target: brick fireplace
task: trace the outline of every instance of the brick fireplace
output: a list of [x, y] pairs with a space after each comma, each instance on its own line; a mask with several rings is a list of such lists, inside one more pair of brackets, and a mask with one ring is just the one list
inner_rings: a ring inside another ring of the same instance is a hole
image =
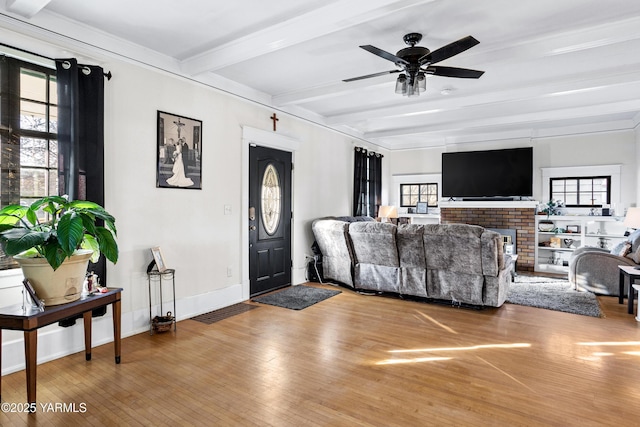
[[516, 252], [519, 256], [517, 264], [517, 271], [534, 271], [535, 253], [535, 219], [537, 202], [532, 201], [498, 202], [500, 201], [474, 202], [440, 202], [440, 220], [441, 224], [454, 223], [463, 223], [477, 225], [493, 229], [516, 229]]

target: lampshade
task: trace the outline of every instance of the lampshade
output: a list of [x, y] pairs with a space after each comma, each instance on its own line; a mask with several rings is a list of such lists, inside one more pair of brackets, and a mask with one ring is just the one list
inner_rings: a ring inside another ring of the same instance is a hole
[[407, 84], [406, 75], [404, 74], [400, 74], [397, 79], [395, 91], [396, 93], [405, 95], [407, 91]]
[[640, 228], [640, 207], [631, 207], [627, 209], [627, 213], [623, 223], [627, 227], [636, 229]]
[[422, 72], [418, 73], [416, 80], [420, 92], [426, 90], [426, 78], [425, 73]]
[[395, 206], [380, 206], [378, 216], [382, 218], [398, 218], [398, 214], [397, 209]]

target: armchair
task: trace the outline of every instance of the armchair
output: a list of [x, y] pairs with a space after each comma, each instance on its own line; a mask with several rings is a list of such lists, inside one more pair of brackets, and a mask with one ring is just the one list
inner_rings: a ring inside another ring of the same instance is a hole
[[594, 247], [581, 247], [574, 251], [569, 262], [569, 281], [575, 288], [590, 291], [596, 294], [618, 296], [619, 292], [619, 265], [639, 266], [633, 260], [625, 256], [620, 256], [613, 254], [608, 250]]

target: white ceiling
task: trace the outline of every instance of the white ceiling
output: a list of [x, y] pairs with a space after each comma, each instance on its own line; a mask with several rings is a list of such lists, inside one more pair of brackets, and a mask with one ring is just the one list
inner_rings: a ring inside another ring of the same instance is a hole
[[[242, 0], [233, 2], [214, 0], [115, 0], [103, 1], [71, 0], [1, 0], [0, 27], [49, 40], [90, 56], [97, 46], [104, 54], [124, 57], [188, 77], [256, 101], [283, 112], [309, 119], [391, 150], [510, 138], [528, 138], [635, 128], [640, 122], [640, 3], [636, 0], [399, 0]], [[433, 50], [470, 34], [481, 44], [438, 64], [486, 71], [479, 80], [428, 76], [427, 91], [414, 99], [395, 94], [395, 74], [347, 83], [343, 79], [395, 69], [395, 65], [357, 47], [369, 44], [394, 54], [404, 46], [403, 34], [420, 31], [424, 39], [418, 44]]]

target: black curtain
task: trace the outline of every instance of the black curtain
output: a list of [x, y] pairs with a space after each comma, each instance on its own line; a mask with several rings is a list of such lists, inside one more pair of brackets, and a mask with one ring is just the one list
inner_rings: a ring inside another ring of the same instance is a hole
[[59, 162], [58, 166], [59, 182], [59, 195], [69, 195], [70, 200], [89, 200], [104, 206], [104, 74], [102, 68], [95, 66], [79, 65], [75, 59], [56, 59], [58, 99], [58, 138]]
[[[76, 59], [56, 59], [58, 102], [58, 186], [60, 195], [68, 195], [70, 200], [88, 200], [104, 206], [104, 73], [101, 67], [78, 64]], [[106, 260], [102, 255], [97, 263], [89, 265], [89, 270], [97, 274], [102, 285], [107, 286]], [[93, 312], [94, 316], [105, 314], [103, 310]], [[68, 323], [76, 322], [71, 318]]]
[[360, 147], [356, 147], [354, 157], [354, 179], [353, 206], [352, 215], [355, 216], [367, 215], [367, 163], [368, 157], [367, 150]]
[[378, 217], [378, 210], [381, 204], [382, 165], [382, 154], [371, 152], [369, 154], [369, 181], [368, 185], [369, 195], [369, 201], [368, 205], [369, 211], [368, 215], [374, 218]]
[[381, 204], [382, 160], [383, 156], [379, 153], [371, 152], [361, 147], [356, 147], [354, 157], [354, 181], [353, 204], [353, 216], [359, 216], [364, 215], [372, 217], [377, 217], [378, 209]]

